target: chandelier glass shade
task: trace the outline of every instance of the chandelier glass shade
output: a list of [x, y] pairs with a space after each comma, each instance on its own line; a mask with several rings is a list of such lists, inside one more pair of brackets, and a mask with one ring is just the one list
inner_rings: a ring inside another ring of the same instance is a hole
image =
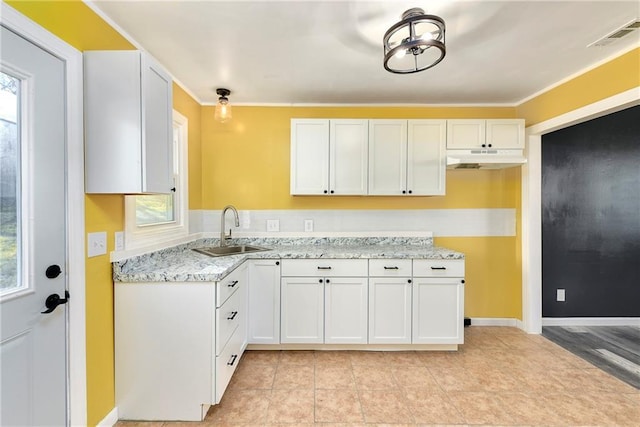
[[427, 70], [442, 61], [446, 53], [445, 38], [445, 23], [443, 19], [434, 15], [426, 15], [421, 8], [413, 8], [404, 12], [400, 21], [392, 26], [385, 34], [383, 38], [384, 56], [384, 68], [391, 73], [406, 74]]
[[231, 92], [229, 89], [219, 88], [215, 91], [219, 96], [218, 102], [216, 103], [215, 110], [214, 119], [219, 122], [225, 123], [231, 120], [232, 116], [231, 106], [229, 103], [228, 95], [229, 96]]

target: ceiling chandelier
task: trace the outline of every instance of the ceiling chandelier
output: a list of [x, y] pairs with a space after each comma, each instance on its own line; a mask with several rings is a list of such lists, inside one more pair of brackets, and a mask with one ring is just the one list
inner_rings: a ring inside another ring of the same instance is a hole
[[228, 97], [232, 91], [224, 88], [219, 88], [215, 91], [219, 97], [217, 104], [216, 102], [215, 110], [214, 119], [222, 123], [228, 122], [232, 117], [231, 105], [229, 105], [229, 101]]
[[384, 55], [384, 68], [392, 73], [405, 74], [414, 73], [428, 69], [439, 63], [444, 57], [446, 53], [445, 38], [445, 23], [443, 19], [434, 15], [426, 15], [422, 8], [413, 8], [404, 12], [400, 21], [392, 26], [385, 34], [383, 39]]

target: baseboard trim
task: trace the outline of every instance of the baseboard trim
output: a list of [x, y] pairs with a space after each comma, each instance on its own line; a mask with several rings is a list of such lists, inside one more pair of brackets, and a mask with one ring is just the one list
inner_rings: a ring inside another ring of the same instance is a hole
[[118, 411], [117, 407], [115, 407], [96, 425], [99, 427], [112, 427], [117, 423], [118, 419]]
[[492, 326], [515, 327], [521, 327], [518, 324], [519, 320], [514, 318], [471, 318], [471, 326]]
[[640, 327], [640, 317], [570, 317], [568, 318], [542, 318], [542, 325], [545, 326], [636, 326]]

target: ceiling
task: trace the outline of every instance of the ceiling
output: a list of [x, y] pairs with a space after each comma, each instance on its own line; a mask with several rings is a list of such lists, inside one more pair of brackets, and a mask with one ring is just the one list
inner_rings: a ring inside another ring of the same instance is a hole
[[[586, 47], [640, 16], [640, 1], [459, 1], [455, 0], [405, 1], [109, 1], [87, 2], [124, 31], [157, 59], [202, 103], [215, 103], [217, 87], [230, 88], [232, 104], [496, 104], [513, 105], [561, 80], [640, 44], [640, 30], [605, 47]], [[443, 61], [432, 69], [409, 75], [391, 74], [383, 68], [382, 38], [386, 30], [399, 19], [403, 11], [420, 6], [428, 13], [442, 17], [446, 23], [447, 54]]]

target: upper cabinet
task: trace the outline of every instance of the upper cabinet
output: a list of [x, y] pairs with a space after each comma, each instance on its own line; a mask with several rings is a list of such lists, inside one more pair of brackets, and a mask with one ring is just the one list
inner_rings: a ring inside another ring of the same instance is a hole
[[368, 135], [367, 120], [349, 119], [291, 119], [291, 195], [364, 195], [367, 191], [367, 147]]
[[173, 186], [172, 88], [172, 77], [146, 53], [138, 51], [86, 51], [84, 55], [85, 158], [86, 166], [86, 193], [99, 193], [140, 194], [147, 193], [169, 193]]
[[446, 120], [369, 120], [369, 177], [368, 195], [445, 195], [446, 145]]
[[447, 149], [524, 149], [524, 119], [491, 119], [487, 120], [479, 119], [456, 119], [454, 120], [447, 120]]

